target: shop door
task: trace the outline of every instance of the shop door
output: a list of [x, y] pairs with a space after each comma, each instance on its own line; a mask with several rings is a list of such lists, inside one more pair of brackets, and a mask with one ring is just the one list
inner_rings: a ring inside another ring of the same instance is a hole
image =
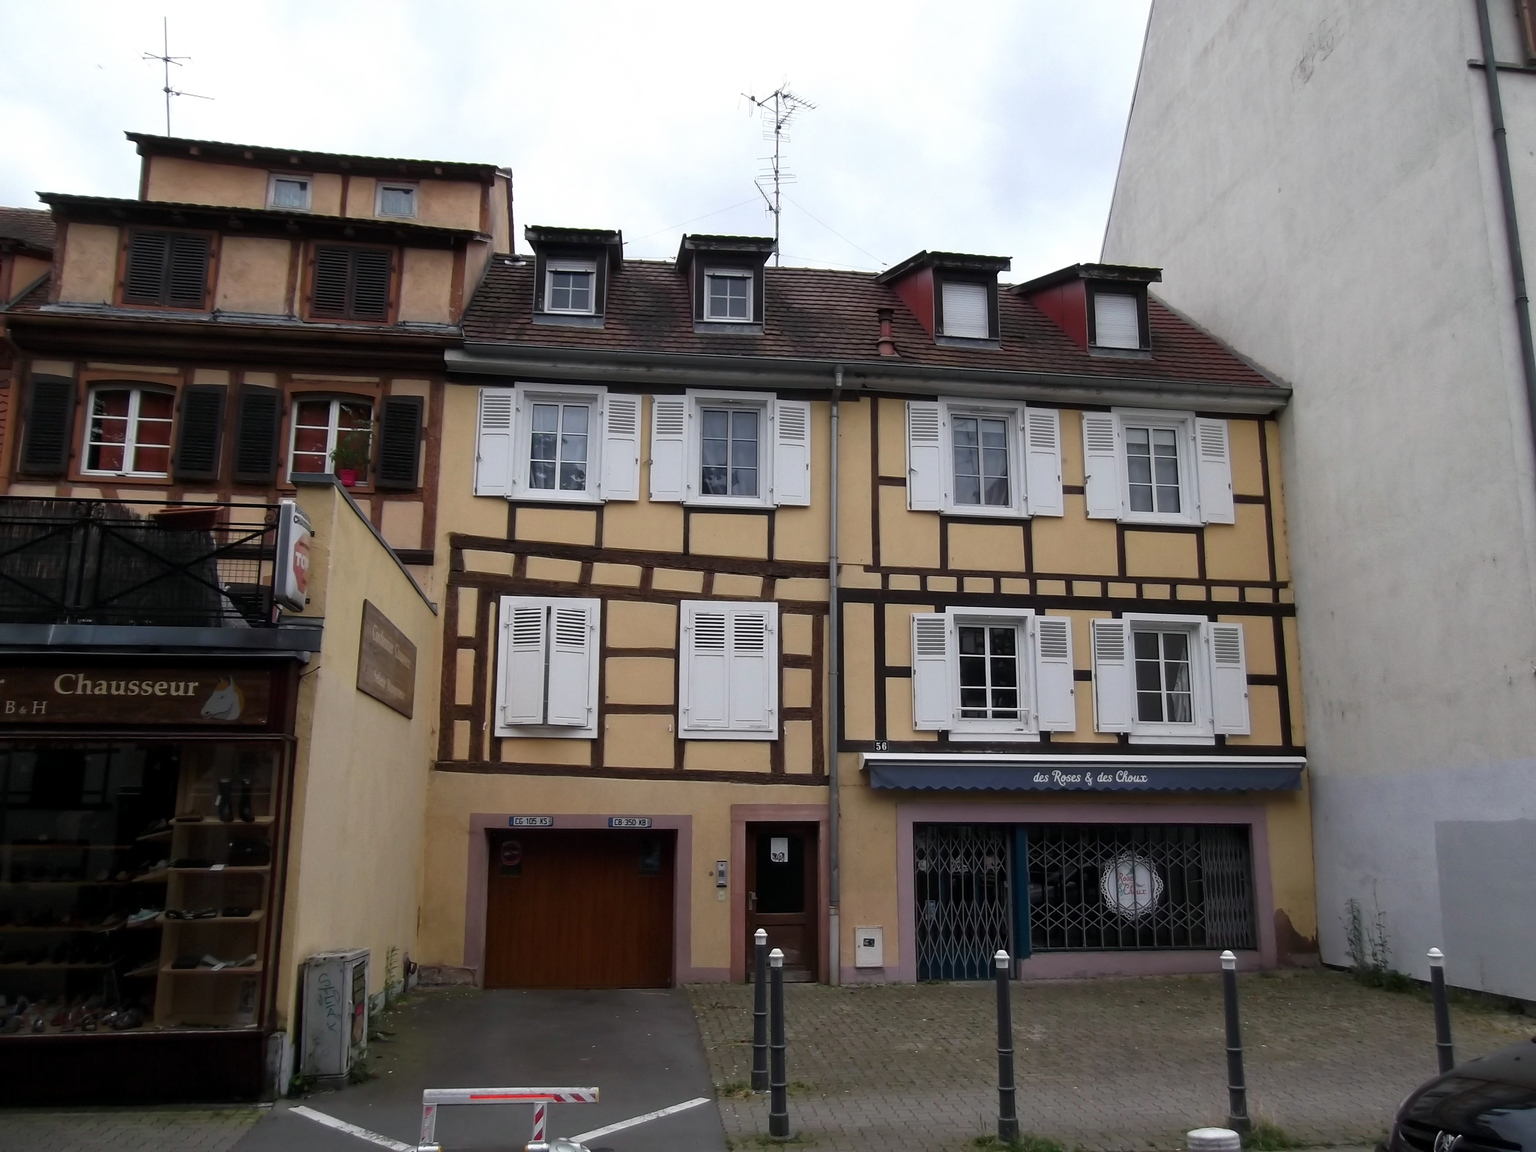
[[668, 987], [673, 981], [673, 832], [551, 830], [495, 836], [491, 841], [484, 971], [486, 988], [601, 988]]
[[769, 948], [783, 950], [786, 981], [814, 982], [818, 966], [818, 856], [817, 825], [747, 825], [747, 908], [746, 921], [748, 969], [750, 979], [755, 933], [760, 928], [766, 930]]

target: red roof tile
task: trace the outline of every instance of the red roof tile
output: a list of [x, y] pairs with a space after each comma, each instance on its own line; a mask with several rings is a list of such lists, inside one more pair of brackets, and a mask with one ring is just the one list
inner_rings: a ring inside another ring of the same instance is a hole
[[766, 267], [764, 321], [762, 334], [695, 332], [687, 277], [677, 272], [671, 262], [628, 261], [610, 277], [603, 327], [591, 328], [535, 324], [532, 319], [533, 262], [510, 264], [499, 258], [492, 263], [464, 318], [463, 330], [466, 343], [833, 361], [877, 361], [878, 308], [892, 308], [898, 362], [924, 366], [1271, 387], [1274, 383], [1207, 334], [1152, 299], [1149, 309], [1152, 345], [1150, 358], [1093, 356], [1075, 344], [1027, 299], [999, 291], [1000, 348], [975, 348], [936, 344], [893, 291], [868, 274], [818, 269]]

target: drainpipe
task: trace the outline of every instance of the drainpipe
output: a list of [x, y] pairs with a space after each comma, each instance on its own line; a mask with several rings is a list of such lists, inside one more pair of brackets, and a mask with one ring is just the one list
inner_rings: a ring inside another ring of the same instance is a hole
[[1536, 343], [1533, 339], [1528, 296], [1516, 210], [1516, 205], [1489, 12], [1487, 0], [1476, 0], [1493, 141], [1497, 162], [1510, 269], [1528, 405], [1529, 432], [1536, 450]]
[[838, 519], [839, 489], [839, 410], [843, 376], [843, 365], [836, 365], [831, 396], [829, 445], [829, 462], [828, 657], [828, 683], [829, 707], [825, 710], [828, 772], [829, 776], [828, 852], [829, 866], [829, 984], [840, 985], [840, 801], [838, 759], [838, 738], [841, 716], [840, 666], [838, 639], [840, 629]]

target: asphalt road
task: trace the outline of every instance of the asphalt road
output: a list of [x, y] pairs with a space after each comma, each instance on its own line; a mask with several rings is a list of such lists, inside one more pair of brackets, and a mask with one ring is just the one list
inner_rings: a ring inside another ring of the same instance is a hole
[[[700, 1097], [710, 1097], [709, 1103], [591, 1140], [591, 1145], [619, 1152], [724, 1152], [727, 1146], [690, 1001], [681, 989], [602, 991], [481, 991], [456, 989], [424, 993], [381, 1023], [395, 1035], [372, 1046], [367, 1083], [279, 1103], [235, 1144], [235, 1152], [364, 1152], [381, 1146], [293, 1112], [295, 1104], [414, 1148], [420, 1130], [422, 1089], [429, 1087], [597, 1086], [602, 1094], [599, 1104], [550, 1105], [549, 1135], [575, 1135]], [[531, 1106], [441, 1107], [436, 1137], [446, 1150], [520, 1149], [530, 1138]]]

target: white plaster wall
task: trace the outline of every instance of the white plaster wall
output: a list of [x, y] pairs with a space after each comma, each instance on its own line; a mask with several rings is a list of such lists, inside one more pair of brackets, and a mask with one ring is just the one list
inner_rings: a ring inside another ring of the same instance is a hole
[[[1343, 963], [1342, 905], [1353, 894], [1369, 904], [1371, 878], [1399, 942], [1398, 966], [1424, 975], [1415, 958], [1441, 938], [1433, 820], [1505, 819], [1536, 795], [1536, 735], [1536, 521], [1529, 430], [1482, 75], [1465, 62], [1480, 55], [1473, 0], [1154, 0], [1141, 72], [1105, 241], [1104, 260], [1164, 267], [1161, 296], [1292, 384], [1296, 394], [1284, 419], [1286, 484], [1312, 769], [1323, 959]], [[1536, 77], [1505, 73], [1503, 84], [1526, 215], [1528, 261], [1536, 261]], [[1515, 53], [1511, 0], [1491, 0], [1504, 60]], [[1489, 917], [1536, 913], [1536, 893], [1529, 909], [1488, 908]], [[1536, 962], [1517, 994], [1536, 999]]]

